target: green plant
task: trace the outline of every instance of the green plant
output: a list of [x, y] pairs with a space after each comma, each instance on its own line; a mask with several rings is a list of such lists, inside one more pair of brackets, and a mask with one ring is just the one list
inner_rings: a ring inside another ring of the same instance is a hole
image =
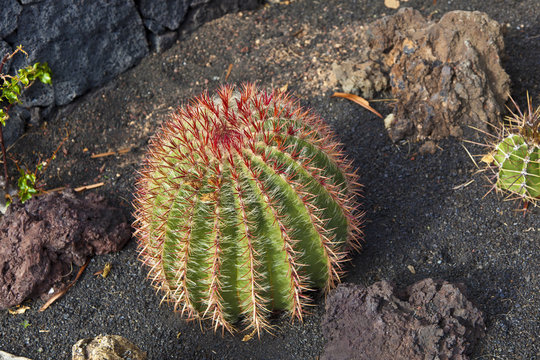
[[[20, 176], [18, 180], [18, 190], [19, 188], [18, 194], [21, 204], [28, 200], [39, 191], [36, 188], [36, 174], [31, 172], [26, 171], [19, 169]], [[37, 170], [41, 171], [43, 165], [39, 164]]]
[[[17, 195], [22, 204], [23, 203], [30, 199], [34, 195], [40, 193], [42, 186], [39, 181], [39, 177], [46, 171], [51, 161], [55, 159], [58, 152], [69, 136], [69, 132], [67, 132], [65, 137], [62, 140], [53, 153], [47, 160], [43, 161], [40, 158], [33, 171], [29, 170], [26, 166], [21, 167], [16, 159], [12, 158], [11, 159], [16, 166], [19, 173], [19, 177], [17, 185], [18, 188]], [[8, 207], [11, 204], [12, 200], [10, 196], [6, 195], [8, 197], [7, 202]]]
[[[1, 73], [6, 63], [17, 53], [21, 52], [27, 55], [20, 45], [13, 53], [4, 56], [0, 65], [0, 106], [0, 122], [2, 126], [0, 126], [0, 144], [2, 151], [4, 169], [5, 187], [8, 187], [8, 180], [7, 159], [2, 127], [6, 125], [6, 122], [9, 118], [9, 112], [13, 105], [20, 102], [19, 96], [37, 80], [45, 84], [51, 85], [51, 71], [47, 63], [37, 63], [18, 70], [14, 76]], [[38, 192], [36, 188], [36, 172], [41, 171], [40, 164], [33, 173], [19, 169], [20, 176], [18, 182], [18, 192], [21, 202], [25, 202], [34, 194]]]
[[540, 197], [540, 106], [534, 111], [531, 102], [528, 97], [528, 107], [524, 114], [514, 102], [517, 111], [506, 118], [506, 123], [501, 126], [496, 141], [490, 145], [491, 150], [488, 156], [484, 157], [484, 161], [489, 164], [495, 175], [494, 185], [495, 189], [507, 192], [511, 198], [521, 198], [527, 203], [531, 203], [535, 205]]
[[214, 98], [205, 93], [176, 112], [152, 140], [137, 185], [134, 216], [141, 260], [150, 268], [149, 275], [156, 287], [164, 291], [164, 298], [190, 318], [211, 319], [215, 329], [221, 327], [232, 332], [234, 323], [243, 318], [246, 328], [258, 333], [270, 327], [267, 318], [271, 311], [287, 310], [293, 318], [302, 319], [310, 290], [319, 288], [330, 289], [338, 284], [349, 249], [359, 247], [361, 213], [357, 212], [356, 194], [358, 186], [349, 161], [345, 159], [329, 130], [320, 119], [303, 109], [285, 93], [259, 91], [254, 85], [245, 85], [240, 90], [225, 85]]

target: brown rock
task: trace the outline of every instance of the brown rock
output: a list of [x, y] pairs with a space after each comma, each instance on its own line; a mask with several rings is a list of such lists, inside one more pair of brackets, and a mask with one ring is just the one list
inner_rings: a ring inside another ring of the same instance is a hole
[[333, 63], [332, 68], [333, 75], [338, 83], [342, 86], [344, 92], [360, 95], [367, 99], [373, 98], [376, 93], [380, 93], [388, 87], [388, 81], [386, 76], [381, 72], [379, 64], [370, 61], [358, 64], [351, 61], [347, 61], [341, 64]]
[[134, 360], [147, 360], [147, 353], [141, 350], [135, 345], [128, 340], [118, 335], [99, 335], [92, 339], [83, 339], [78, 341], [72, 348], [72, 360], [123, 360], [127, 359]]
[[410, 8], [402, 8], [394, 15], [384, 17], [368, 25], [361, 39], [360, 51], [350, 59], [340, 64], [334, 63], [332, 67], [332, 78], [347, 92], [357, 93], [369, 98], [376, 93], [385, 93], [390, 86], [390, 97], [397, 99], [392, 122], [388, 124], [388, 133], [393, 141], [408, 139], [414, 141], [428, 139], [437, 140], [448, 136], [461, 137], [466, 133], [473, 133], [470, 126], [487, 131], [488, 123], [497, 124], [508, 96], [510, 81], [501, 64], [500, 59], [504, 46], [500, 25], [482, 12], [454, 11], [446, 14], [437, 22], [428, 21], [420, 12]]
[[370, 57], [377, 59], [388, 67], [392, 96], [398, 100], [394, 112], [395, 117], [388, 133], [394, 142], [406, 138], [414, 140], [439, 139], [449, 136], [462, 136], [464, 127], [473, 126], [486, 131], [489, 123], [496, 123], [507, 99], [510, 84], [509, 77], [501, 66], [500, 59], [504, 46], [500, 25], [485, 14], [480, 12], [455, 11], [447, 13], [436, 23], [426, 21], [418, 11], [405, 7], [392, 16], [386, 17], [371, 24], [368, 30], [368, 42], [372, 52]]
[[433, 154], [436, 152], [437, 148], [437, 146], [434, 141], [428, 140], [419, 148], [418, 152], [421, 154]]
[[41, 295], [47, 292], [53, 284], [61, 280], [62, 276], [67, 274], [72, 264], [82, 266], [87, 258], [95, 254], [103, 254], [121, 249], [131, 236], [131, 230], [126, 220], [118, 210], [107, 206], [104, 198], [92, 193], [79, 200], [71, 190], [32, 198], [24, 204], [14, 204], [9, 207], [7, 213], [0, 221], [0, 310], [19, 304], [27, 298]]
[[402, 291], [397, 291], [386, 281], [378, 282], [367, 288], [359, 285], [341, 284], [328, 298], [326, 304], [326, 313], [323, 319], [322, 328], [327, 342], [321, 359], [400, 360], [449, 359], [466, 360], [473, 346], [484, 333], [485, 328], [481, 313], [468, 301], [458, 287], [447, 282], [425, 279]]
[[29, 358], [16, 356], [3, 351], [0, 351], [0, 360], [30, 360]]

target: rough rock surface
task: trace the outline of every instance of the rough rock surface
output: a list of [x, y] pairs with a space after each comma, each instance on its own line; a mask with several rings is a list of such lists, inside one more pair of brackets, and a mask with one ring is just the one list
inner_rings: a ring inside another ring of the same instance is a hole
[[152, 32], [156, 34], [162, 34], [168, 30], [177, 30], [184, 18], [193, 0], [140, 0], [138, 4], [141, 16], [146, 27]]
[[[504, 46], [500, 25], [482, 12], [454, 11], [447, 13], [437, 22], [428, 21], [417, 10], [402, 8], [394, 15], [385, 17], [368, 25], [365, 34], [365, 50], [349, 61], [355, 61], [357, 67], [376, 69], [380, 65], [381, 71], [388, 77], [392, 95], [397, 100], [394, 110], [394, 118], [388, 129], [390, 137], [395, 142], [406, 138], [411, 140], [440, 139], [450, 135], [460, 137], [471, 126], [484, 130], [488, 129], [488, 123], [497, 123], [508, 96], [510, 79], [502, 67], [500, 59]], [[379, 75], [346, 68], [342, 64], [334, 66], [334, 75], [343, 88], [369, 97], [380, 90], [381, 81], [369, 80]]]
[[[49, 63], [53, 72], [53, 87], [37, 86], [32, 95], [25, 98], [23, 104], [27, 107], [57, 105], [64, 105], [91, 89], [102, 85], [138, 62], [149, 52], [149, 45], [159, 52], [171, 46], [178, 35], [170, 33], [180, 29], [191, 30], [208, 21], [232, 11], [255, 8], [261, 4], [261, 0], [184, 0], [180, 1], [164, 0], [151, 1], [147, 0], [133, 1], [114, 0], [103, 2], [87, 0], [74, 2], [70, 0], [23, 1], [24, 7], [15, 0], [6, 0], [0, 15], [0, 41], [4, 40], [11, 46], [21, 44], [29, 54], [28, 58], [21, 56], [16, 58], [11, 70], [39, 61]], [[147, 40], [146, 29], [149, 33]]]
[[[22, 44], [29, 53], [29, 58], [18, 57], [11, 66], [17, 68], [39, 61], [47, 61], [53, 72], [53, 87], [44, 87], [45, 91], [54, 91], [54, 100], [57, 105], [63, 105], [92, 88], [101, 85], [132, 66], [148, 53], [148, 47], [141, 20], [133, 2], [118, 0], [103, 2], [90, 1], [74, 2], [70, 0], [46, 0], [32, 5], [24, 6], [19, 18], [20, 25], [15, 33], [6, 39], [12, 44]], [[31, 106], [46, 106], [50, 103], [31, 104]], [[53, 97], [45, 96], [49, 101]]]
[[181, 32], [190, 31], [198, 27], [202, 24], [213, 19], [215, 19], [227, 13], [235, 11], [254, 9], [264, 3], [264, 1], [258, 0], [192, 0], [192, 3], [184, 21], [180, 27]]
[[0, 351], [0, 360], [30, 360], [30, 359], [23, 357], [16, 356], [3, 351]]
[[160, 53], [170, 47], [178, 37], [178, 31], [183, 32], [187, 32], [192, 30], [211, 20], [233, 11], [254, 9], [263, 3], [259, 0], [148, 0], [140, 0], [137, 5], [142, 19], [145, 26], [149, 31], [148, 38], [149, 43], [152, 50]]
[[6, 122], [6, 126], [2, 129], [5, 143], [8, 146], [14, 143], [24, 132], [25, 125], [26, 119], [25, 115], [29, 114], [28, 110], [23, 108], [16, 106], [11, 109], [9, 113], [9, 118]]
[[17, 27], [17, 23], [18, 17], [22, 10], [22, 6], [15, 0], [3, 0], [1, 4], [0, 19], [0, 39], [12, 33]]
[[484, 332], [483, 314], [469, 302], [458, 287], [445, 281], [435, 281], [431, 279], [425, 279], [409, 287], [403, 291], [398, 291], [386, 281], [380, 281], [367, 288], [357, 285], [342, 284], [328, 298], [326, 304], [326, 313], [321, 326], [327, 342], [321, 359], [403, 360], [446, 359], [465, 360], [474, 345]]
[[373, 98], [375, 94], [384, 91], [388, 86], [388, 80], [386, 75], [381, 72], [380, 64], [370, 61], [358, 64], [352, 61], [346, 61], [340, 64], [334, 62], [332, 65], [332, 74], [335, 78], [335, 81], [340, 83], [345, 93], [354, 93], [359, 94], [368, 99]]
[[397, 14], [395, 27], [387, 28], [383, 21], [373, 26], [382, 26], [381, 34], [391, 40], [394, 44], [385, 62], [393, 64], [390, 71], [390, 76], [393, 94], [398, 100], [395, 111], [396, 117], [389, 131], [390, 137], [395, 141], [409, 136], [418, 141], [427, 138], [440, 139], [449, 135], [462, 136], [462, 125], [470, 125], [486, 130], [489, 122], [496, 123], [507, 98], [509, 89], [509, 78], [500, 63], [500, 55], [504, 47], [500, 26], [497, 22], [490, 19], [485, 13], [477, 12], [456, 11], [445, 14], [438, 23], [430, 23], [424, 27], [418, 28], [418, 24], [407, 24], [410, 14], [413, 10], [408, 9]]
[[129, 239], [131, 234], [130, 227], [118, 210], [107, 206], [104, 198], [92, 193], [81, 199], [76, 197], [72, 190], [33, 198], [23, 204], [12, 204], [0, 222], [0, 310], [19, 304], [27, 298], [44, 294], [57, 282], [70, 271], [71, 264], [82, 266], [89, 256], [120, 250]]
[[[9, 44], [4, 41], [0, 40], [0, 60], [4, 58], [4, 56], [11, 53], [12, 51], [11, 45], [10, 47]], [[11, 61], [10, 59], [4, 66], [4, 70], [9, 68]]]
[[147, 360], [147, 353], [139, 349], [138, 347], [128, 340], [118, 335], [99, 335], [92, 339], [83, 339], [78, 341], [72, 348], [72, 360], [124, 360], [128, 359], [133, 360]]

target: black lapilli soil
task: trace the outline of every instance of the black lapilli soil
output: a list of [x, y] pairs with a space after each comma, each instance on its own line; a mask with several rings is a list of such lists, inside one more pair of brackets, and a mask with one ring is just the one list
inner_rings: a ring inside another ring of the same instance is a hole
[[[148, 141], [171, 111], [205, 89], [215, 90], [223, 83], [232, 64], [226, 83], [255, 82], [262, 87], [289, 87], [306, 107], [310, 107], [331, 126], [358, 170], [363, 187], [364, 233], [363, 251], [352, 258], [345, 281], [367, 285], [383, 279], [404, 287], [428, 276], [466, 285], [468, 298], [485, 314], [486, 335], [475, 348], [471, 359], [535, 359], [540, 357], [540, 266], [538, 260], [540, 245], [539, 210], [518, 211], [523, 205], [489, 192], [489, 184], [475, 166], [463, 146], [472, 154], [480, 154], [483, 148], [451, 138], [439, 142], [436, 154], [419, 154], [420, 143], [391, 143], [381, 120], [352, 102], [329, 97], [333, 93], [320, 86], [328, 64], [348, 58], [348, 33], [380, 17], [394, 13], [380, 2], [298, 0], [223, 17], [207, 24], [181, 39], [167, 52], [152, 55], [103, 88], [86, 95], [60, 111], [49, 122], [28, 131], [9, 152], [29, 165], [51, 154], [66, 135], [70, 134], [43, 179], [48, 189], [67, 185], [74, 187], [101, 182], [105, 185], [94, 190], [131, 218], [134, 184]], [[301, 324], [277, 313], [271, 321], [276, 327], [274, 333], [242, 342], [243, 334], [231, 335], [212, 332], [207, 324], [187, 323], [167, 305], [160, 305], [161, 295], [154, 291], [137, 257], [135, 241], [131, 241], [121, 252], [93, 258], [75, 286], [43, 313], [37, 311], [44, 301], [36, 300], [26, 303], [32, 308], [19, 316], [0, 311], [0, 350], [35, 359], [71, 359], [71, 347], [78, 339], [113, 333], [127, 338], [149, 353], [149, 359], [317, 359], [325, 343], [319, 326], [324, 309], [324, 296], [315, 294], [314, 306]], [[540, 74], [537, 70], [540, 56], [540, 3], [535, 0], [511, 1], [410, 1], [403, 3], [437, 19], [449, 10], [480, 10], [505, 26], [506, 53], [503, 66], [512, 79], [512, 96], [522, 105], [528, 90], [535, 104], [540, 104]], [[110, 262], [113, 269], [107, 278], [92, 275]], [[92, 158], [90, 154], [129, 149], [120, 155]], [[373, 107], [386, 116], [392, 109], [377, 102]]]

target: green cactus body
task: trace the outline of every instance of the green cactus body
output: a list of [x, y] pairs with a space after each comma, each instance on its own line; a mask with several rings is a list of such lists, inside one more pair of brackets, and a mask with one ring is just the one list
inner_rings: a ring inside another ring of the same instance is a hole
[[538, 161], [540, 149], [536, 146], [529, 146], [521, 135], [513, 135], [506, 137], [496, 148], [494, 158], [495, 162], [499, 168], [497, 186], [501, 189], [509, 191], [523, 196], [527, 196], [535, 198], [540, 196], [540, 170]]
[[492, 154], [495, 167], [496, 176], [496, 180], [495, 184], [498, 189], [508, 192], [526, 200], [535, 203], [540, 196], [540, 149], [539, 142], [540, 138], [538, 130], [540, 123], [539, 121], [540, 107], [533, 113], [531, 104], [529, 100], [529, 110], [524, 114], [518, 109], [518, 113], [508, 118], [510, 126], [502, 130], [503, 135], [502, 140], [495, 144]]
[[157, 287], [165, 292], [165, 300], [173, 302], [176, 309], [192, 318], [211, 319], [215, 326], [232, 331], [234, 323], [243, 318], [247, 328], [256, 331], [268, 327], [267, 315], [273, 310], [286, 310], [295, 318], [302, 319], [303, 309], [308, 300], [306, 290], [319, 288], [330, 289], [338, 283], [349, 248], [358, 248], [360, 214], [356, 214], [356, 178], [327, 129], [319, 119], [302, 109], [285, 94], [263, 92], [248, 84], [239, 90], [224, 86], [213, 99], [206, 94], [179, 110], [152, 140], [138, 184], [135, 205], [135, 226], [142, 260], [150, 269], [149, 275]]

